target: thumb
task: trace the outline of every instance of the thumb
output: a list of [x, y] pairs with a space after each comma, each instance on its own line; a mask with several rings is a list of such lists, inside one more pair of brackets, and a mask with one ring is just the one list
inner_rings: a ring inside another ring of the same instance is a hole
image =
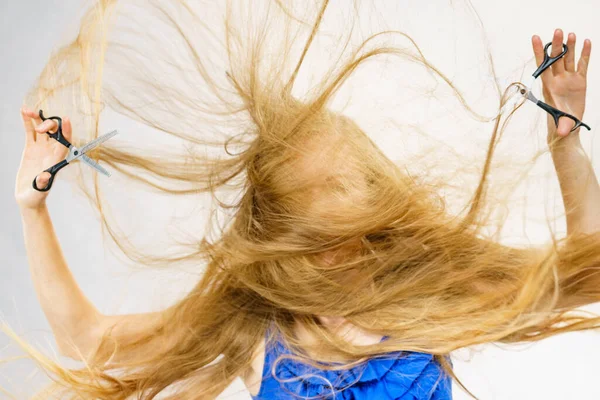
[[557, 129], [557, 134], [562, 137], [566, 136], [568, 135], [575, 124], [570, 118], [563, 117], [559, 119], [559, 121]]
[[36, 186], [41, 189], [45, 188], [47, 185], [51, 176], [52, 175], [48, 172], [45, 171], [36, 176]]

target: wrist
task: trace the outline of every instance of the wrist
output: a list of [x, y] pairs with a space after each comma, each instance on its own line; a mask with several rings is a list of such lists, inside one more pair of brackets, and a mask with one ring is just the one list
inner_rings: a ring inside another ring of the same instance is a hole
[[46, 212], [47, 212], [47, 207], [45, 202], [43, 202], [37, 206], [19, 206], [20, 213], [23, 218], [35, 217]]

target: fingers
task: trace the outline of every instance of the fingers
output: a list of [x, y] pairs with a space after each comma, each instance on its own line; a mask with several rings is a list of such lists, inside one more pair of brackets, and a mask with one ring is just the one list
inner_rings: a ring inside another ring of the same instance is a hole
[[536, 35], [535, 34], [532, 38], [532, 46], [536, 61], [536, 65], [540, 65], [543, 61], [544, 57], [543, 48], [542, 42], [540, 37]]
[[55, 120], [51, 119], [46, 119], [46, 120], [40, 123], [35, 129], [35, 131], [41, 134], [45, 134], [46, 132], [55, 133], [58, 127], [58, 123]]
[[69, 117], [64, 117], [62, 120], [62, 132], [65, 138], [70, 142], [72, 141], [72, 127], [71, 122]]
[[[571, 72], [576, 72], [586, 77], [591, 53], [591, 40], [585, 39], [581, 55], [577, 64], [577, 71], [575, 69], [575, 55], [576, 37], [575, 33], [569, 33], [566, 44], [567, 50], [563, 62], [558, 61], [552, 64], [552, 76], [558, 75], [566, 71]], [[549, 56], [554, 57], [558, 56], [563, 50], [562, 46], [563, 40], [563, 33], [561, 29], [556, 29], [553, 37], [551, 49]], [[541, 65], [544, 59], [544, 55], [543, 44], [539, 36], [535, 35], [532, 38], [532, 44], [537, 66]], [[541, 77], [543, 81], [548, 79], [548, 74], [541, 73]]]
[[[535, 57], [536, 62], [536, 66], [540, 66], [543, 62], [544, 58], [544, 46], [541, 39], [537, 34], [532, 37], [532, 44], [533, 50]], [[549, 85], [549, 81], [552, 77], [552, 74], [542, 73], [540, 76], [545, 87]]]
[[24, 106], [23, 106], [20, 111], [26, 136], [26, 142], [35, 142], [36, 140], [36, 135], [35, 128], [31, 119], [28, 115], [27, 113], [28, 109]]
[[569, 33], [567, 41], [567, 52], [564, 57], [564, 66], [565, 70], [571, 72], [575, 72], [575, 51], [576, 35], [573, 33]]
[[35, 122], [35, 126], [39, 125], [42, 121], [38, 114], [32, 110], [26, 107], [25, 108], [25, 112], [28, 117], [33, 119]]
[[[26, 132], [27, 140], [31, 141], [35, 141], [39, 139], [45, 140], [49, 140], [47, 132], [53, 133], [57, 131], [58, 127], [58, 123], [52, 119], [41, 120], [39, 114], [30, 109], [25, 106], [23, 106], [21, 110], [21, 114], [24, 126]], [[68, 141], [72, 141], [72, 125], [70, 120], [67, 116], [62, 119], [62, 133]], [[35, 126], [33, 120], [37, 121]], [[44, 135], [40, 138], [38, 135]]]
[[577, 73], [581, 74], [584, 77], [586, 77], [591, 53], [591, 42], [589, 39], [585, 39], [580, 59], [579, 60], [577, 68]]
[[[553, 37], [551, 49], [550, 57], [555, 57], [559, 55], [563, 50], [563, 33], [561, 29], [556, 29]], [[563, 73], [565, 70], [565, 64], [561, 60], [557, 60], [559, 61], [553, 63], [551, 67], [553, 74], [556, 75]]]
[[34, 126], [35, 140], [38, 141], [36, 140], [48, 141], [49, 137], [43, 131], [44, 135], [38, 135], [39, 132], [37, 131], [36, 127], [40, 125], [42, 121], [38, 114], [32, 110], [26, 107], [24, 107], [24, 115], [28, 118], [31, 123], [35, 122]]

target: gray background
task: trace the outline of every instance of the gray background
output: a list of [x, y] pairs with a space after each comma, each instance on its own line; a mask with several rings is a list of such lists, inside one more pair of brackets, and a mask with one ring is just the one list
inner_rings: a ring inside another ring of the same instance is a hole
[[[30, 278], [23, 243], [20, 216], [13, 197], [14, 181], [24, 141], [19, 111], [25, 93], [46, 61], [52, 47], [65, 33], [65, 24], [79, 16], [82, 4], [73, 0], [51, 1], [31, 0], [19, 2], [4, 0], [0, 4], [0, 29], [2, 61], [0, 67], [3, 99], [0, 112], [0, 142], [3, 157], [0, 161], [0, 279], [0, 315], [18, 333], [48, 354], [52, 354], [55, 345], [46, 320], [37, 301]], [[466, 386], [483, 399], [531, 399], [600, 398], [600, 386], [596, 385], [600, 355], [599, 336], [592, 331], [563, 335], [508, 351], [493, 345], [456, 352], [455, 370]], [[102, 248], [102, 238], [96, 217], [85, 200], [74, 195], [67, 183], [59, 178], [48, 200], [56, 231], [73, 272], [84, 291], [101, 310], [108, 313], [142, 312], [157, 309], [183, 293], [190, 284], [177, 273], [152, 271], [131, 273]], [[499, 70], [507, 82], [519, 79], [513, 68], [532, 57], [530, 36], [538, 33], [546, 44], [555, 28], [560, 27], [567, 33], [574, 30], [578, 35], [577, 60], [584, 38], [592, 38], [593, 47], [600, 45], [597, 23], [598, 7], [594, 1], [577, 0], [568, 3], [556, 0], [492, 2], [480, 0], [473, 2], [484, 22]], [[461, 71], [459, 54], [464, 54], [472, 47], [469, 41], [443, 42], [457, 32], [443, 32], [440, 28], [445, 15], [432, 14], [423, 3], [390, 1], [380, 3], [405, 4], [414, 32], [420, 32], [419, 41], [432, 57], [436, 56], [445, 72], [452, 77], [452, 70]], [[17, 361], [0, 367], [0, 385], [24, 397], [47, 380], [41, 373], [33, 373], [34, 367], [29, 361]], [[591, 133], [581, 133], [588, 154], [594, 154], [593, 135], [598, 125], [598, 50], [593, 50], [589, 74], [589, 91], [585, 122], [594, 127]], [[16, 345], [0, 334], [0, 359], [20, 354]], [[238, 379], [229, 392], [231, 398], [248, 399]], [[455, 384], [454, 395], [456, 399], [467, 399], [466, 395]], [[530, 121], [535, 112], [530, 108], [521, 121]], [[477, 88], [477, 82], [472, 87], [462, 84], [463, 89]], [[461, 28], [461, 21], [455, 21], [456, 30]], [[441, 121], [447, 128], [453, 121]], [[599, 312], [595, 304], [588, 309]]]

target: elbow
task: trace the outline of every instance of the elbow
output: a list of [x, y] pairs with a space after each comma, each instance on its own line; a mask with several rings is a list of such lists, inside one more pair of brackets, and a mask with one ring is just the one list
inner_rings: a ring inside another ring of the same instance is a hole
[[76, 360], [89, 362], [91, 358], [96, 351], [100, 343], [102, 336], [102, 331], [103, 327], [101, 314], [97, 314], [92, 318], [81, 320], [74, 324], [61, 335], [55, 335], [58, 353], [62, 356]]

